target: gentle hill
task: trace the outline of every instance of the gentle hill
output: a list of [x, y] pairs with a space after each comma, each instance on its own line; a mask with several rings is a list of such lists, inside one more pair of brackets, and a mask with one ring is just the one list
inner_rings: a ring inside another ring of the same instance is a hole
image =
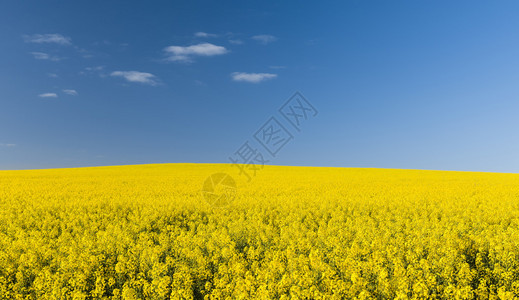
[[[127, 299], [150, 298], [202, 298], [206, 296], [240, 298], [405, 298], [410, 297], [465, 298], [494, 296], [511, 297], [519, 286], [519, 180], [519, 174], [377, 169], [266, 166], [248, 181], [236, 166], [224, 164], [158, 164], [146, 165], [0, 172], [0, 298], [94, 298]], [[250, 166], [240, 166], [252, 173]]]

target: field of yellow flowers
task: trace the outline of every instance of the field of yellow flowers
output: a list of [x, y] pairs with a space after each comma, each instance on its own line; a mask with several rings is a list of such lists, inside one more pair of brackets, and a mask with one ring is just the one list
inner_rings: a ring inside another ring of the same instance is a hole
[[[407, 170], [265, 166], [250, 183], [231, 165], [177, 164], [148, 165], [20, 171], [0, 171], [0, 299], [354, 299], [512, 299], [519, 296], [519, 174], [509, 174]], [[221, 171], [232, 176], [238, 185], [232, 200], [226, 207], [211, 205], [200, 193], [206, 177]]]

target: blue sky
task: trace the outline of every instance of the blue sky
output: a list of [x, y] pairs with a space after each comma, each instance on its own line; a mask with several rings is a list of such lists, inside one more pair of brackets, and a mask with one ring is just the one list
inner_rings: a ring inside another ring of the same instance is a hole
[[[6, 0], [0, 7], [0, 169], [19, 169], [176, 162], [225, 163], [246, 141], [268, 156], [252, 135], [271, 117], [277, 118], [294, 137], [270, 160], [270, 164], [515, 172], [519, 172], [519, 3], [512, 1], [340, 1], [321, 4], [312, 2], [230, 1], [223, 3], [208, 1], [21, 1]], [[317, 116], [308, 118], [297, 132], [277, 110], [297, 90], [319, 111]]]

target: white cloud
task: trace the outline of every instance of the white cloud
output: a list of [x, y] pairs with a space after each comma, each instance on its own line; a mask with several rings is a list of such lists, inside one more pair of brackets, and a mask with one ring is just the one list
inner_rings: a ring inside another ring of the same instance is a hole
[[96, 66], [94, 67], [87, 67], [84, 69], [91, 71], [100, 71], [104, 69], [104, 66]]
[[55, 93], [43, 93], [37, 96], [40, 96], [38, 97], [45, 98], [56, 98], [59, 96]]
[[53, 43], [61, 45], [71, 45], [71, 39], [60, 34], [34, 34], [32, 35], [24, 35], [23, 37], [25, 41], [25, 42], [34, 43]]
[[36, 59], [49, 59], [49, 55], [45, 53], [39, 52], [31, 52], [31, 53], [34, 57]]
[[284, 69], [287, 67], [283, 66], [278, 66], [272, 65], [274, 66], [269, 66], [269, 68], [274, 69]]
[[54, 73], [47, 73], [47, 76], [53, 78], [58, 78], [58, 75]]
[[66, 95], [76, 96], [78, 95], [77, 91], [73, 89], [63, 89], [63, 91], [62, 89], [63, 93], [68, 94]]
[[243, 44], [243, 41], [238, 39], [233, 39], [228, 41], [232, 44], [239, 45]]
[[106, 77], [107, 75], [103, 72], [104, 68], [104, 66], [96, 66], [92, 67], [87, 67], [82, 71], [79, 72], [79, 75], [98, 75], [101, 77]]
[[227, 53], [228, 51], [225, 47], [216, 45], [209, 43], [203, 43], [194, 45], [183, 47], [185, 46], [169, 46], [164, 49], [168, 56], [166, 60], [171, 61], [188, 62], [192, 61], [192, 57], [197, 56], [210, 56], [221, 55]]
[[208, 85], [204, 82], [199, 80], [196, 80], [194, 81], [195, 85], [200, 86], [206, 86]]
[[211, 37], [215, 37], [219, 36], [217, 34], [213, 34], [204, 32], [196, 32], [194, 35], [197, 37], [202, 37], [206, 38]]
[[84, 58], [91, 58], [95, 56], [90, 52], [90, 51], [80, 47], [74, 46], [74, 48], [78, 53], [80, 55]]
[[56, 56], [52, 56], [46, 53], [40, 52], [31, 52], [31, 53], [35, 59], [44, 60], [58, 61], [62, 59]]
[[89, 72], [99, 72], [103, 70], [104, 68], [104, 66], [97, 66], [93, 67], [86, 67], [85, 70]]
[[235, 81], [241, 81], [253, 83], [258, 83], [265, 80], [272, 79], [277, 77], [277, 74], [267, 73], [249, 73], [239, 72], [235, 72], [231, 74], [232, 79]]
[[278, 39], [275, 36], [263, 34], [264, 35], [256, 35], [251, 38], [253, 39], [260, 43], [265, 45], [275, 41]]
[[5, 143], [0, 143], [0, 146], [3, 147], [14, 147], [17, 145], [12, 143], [3, 144]]
[[153, 86], [158, 84], [158, 81], [156, 80], [156, 76], [150, 73], [135, 71], [115, 71], [110, 74], [110, 75], [116, 77], [122, 77], [128, 81], [131, 82], [141, 83], [146, 84], [153, 85]]

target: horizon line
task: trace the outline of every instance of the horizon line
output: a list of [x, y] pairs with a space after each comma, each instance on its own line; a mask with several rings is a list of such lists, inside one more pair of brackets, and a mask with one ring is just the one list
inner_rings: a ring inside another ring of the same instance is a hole
[[[34, 171], [57, 170], [76, 169], [99, 168], [115, 167], [136, 166], [165, 165], [232, 165], [232, 163], [204, 163], [182, 162], [177, 162], [175, 163], [148, 163], [126, 164], [104, 165], [98, 165], [75, 167], [58, 167], [44, 168], [12, 169], [0, 169], [0, 172], [19, 171]], [[333, 166], [298, 165], [269, 164], [265, 164], [264, 166], [271, 167], [290, 167], [313, 168], [329, 168], [352, 169], [367, 169], [390, 170], [415, 171], [425, 171], [448, 172], [482, 173], [505, 174], [519, 174], [519, 172], [516, 173], [512, 172], [503, 172], [481, 171], [455, 170], [427, 169], [401, 168], [377, 167], [355, 167]], [[241, 165], [247, 165], [245, 164], [238, 164]]]

